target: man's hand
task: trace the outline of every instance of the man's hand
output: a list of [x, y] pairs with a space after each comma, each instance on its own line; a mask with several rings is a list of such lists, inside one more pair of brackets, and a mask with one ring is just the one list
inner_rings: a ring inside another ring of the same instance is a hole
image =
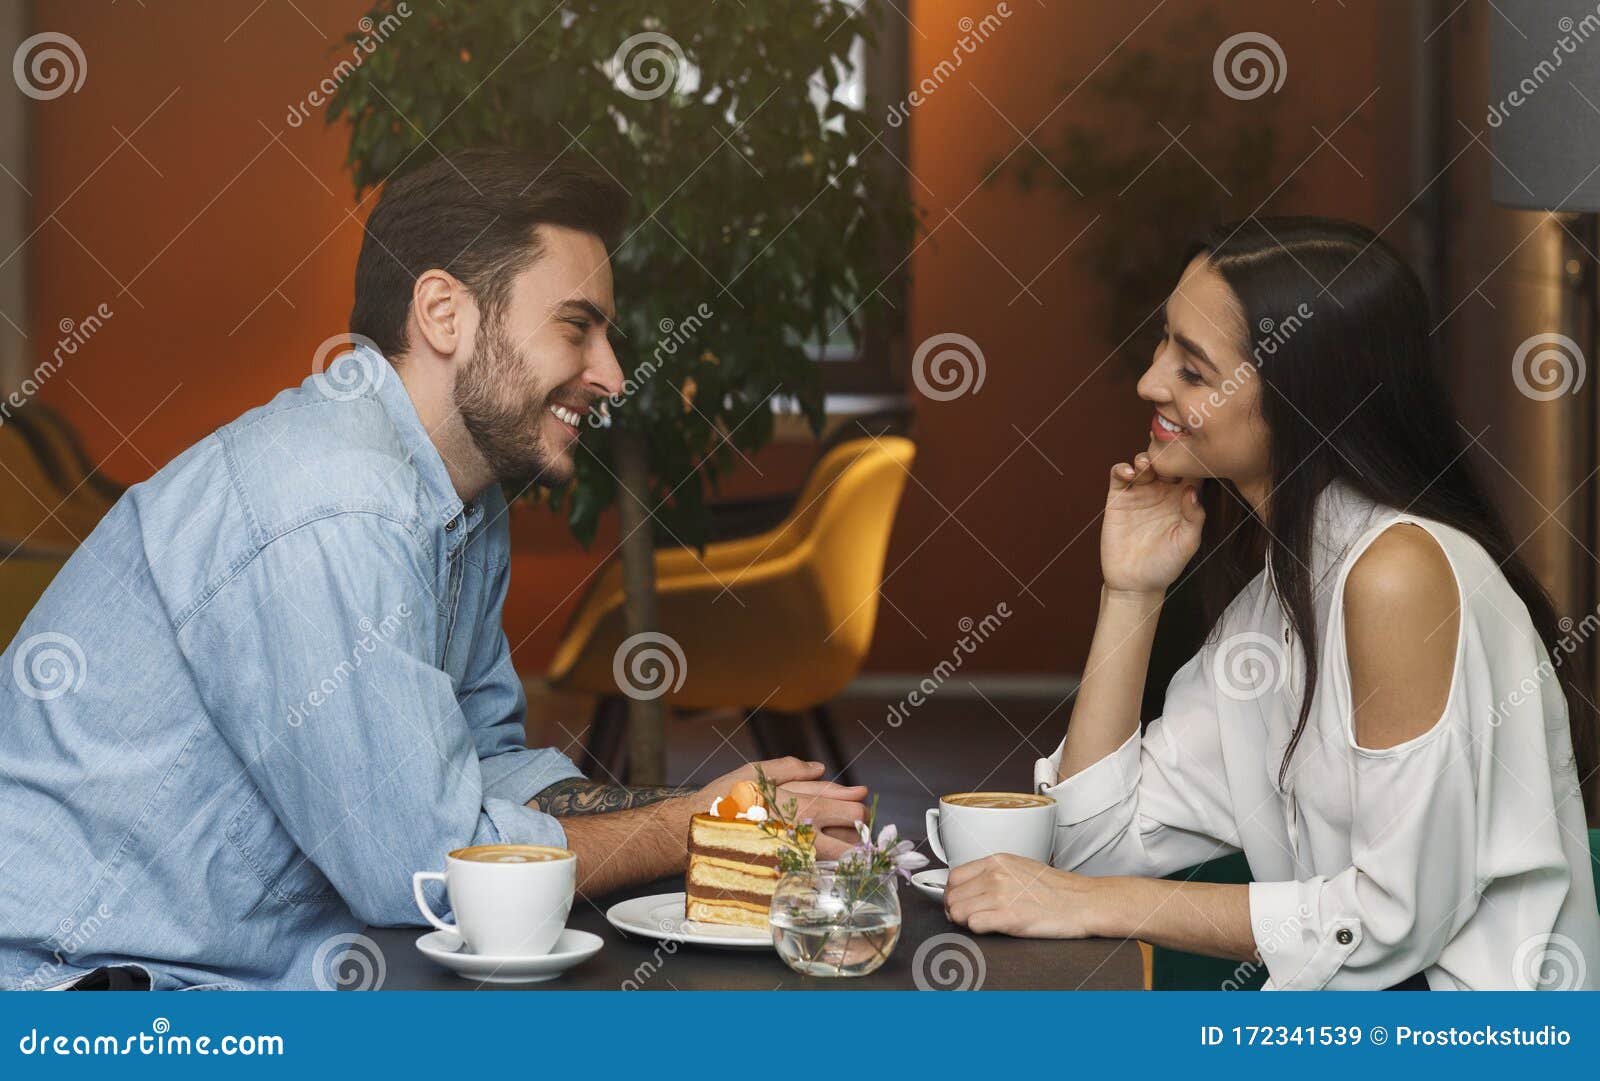
[[[843, 854], [856, 840], [853, 829], [856, 823], [865, 821], [867, 810], [864, 802], [869, 791], [863, 786], [844, 786], [820, 780], [826, 770], [823, 764], [789, 757], [759, 763], [764, 774], [777, 788], [780, 803], [786, 804], [791, 797], [795, 800], [797, 819], [809, 819], [818, 830], [817, 853], [821, 859], [834, 859]], [[699, 801], [698, 811], [707, 811], [715, 798], [726, 795], [737, 781], [756, 781], [755, 764], [748, 764], [706, 785], [694, 799]], [[830, 829], [847, 830], [848, 841], [822, 832]]]

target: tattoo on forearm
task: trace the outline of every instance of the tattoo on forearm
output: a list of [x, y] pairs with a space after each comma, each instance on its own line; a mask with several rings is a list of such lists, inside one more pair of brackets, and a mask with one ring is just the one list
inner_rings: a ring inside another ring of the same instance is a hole
[[646, 805], [697, 791], [695, 787], [649, 786], [630, 786], [598, 782], [583, 778], [571, 778], [556, 783], [539, 792], [530, 803], [538, 809], [557, 817], [567, 817], [607, 813]]

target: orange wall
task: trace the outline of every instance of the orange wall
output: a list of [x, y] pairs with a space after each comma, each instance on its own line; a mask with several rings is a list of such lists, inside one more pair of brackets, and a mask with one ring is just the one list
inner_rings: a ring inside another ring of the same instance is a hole
[[[875, 662], [884, 669], [915, 671], [949, 652], [961, 617], [980, 619], [1004, 599], [1016, 614], [1005, 629], [1002, 649], [984, 649], [968, 663], [989, 671], [1077, 671], [1086, 652], [1098, 602], [1098, 527], [1109, 465], [1144, 448], [1150, 414], [1108, 353], [1096, 316], [1097, 284], [1063, 248], [1095, 217], [1105, 229], [1120, 211], [1116, 203], [1072, 205], [1055, 191], [1026, 194], [1007, 184], [975, 190], [988, 170], [1054, 111], [1051, 125], [1088, 122], [1096, 104], [1086, 89], [1066, 95], [1116, 50], [1160, 42], [1167, 28], [1206, 5], [1086, 2], [1040, 5], [1012, 0], [1012, 15], [913, 116], [912, 167], [934, 236], [913, 259], [912, 343], [952, 330], [972, 337], [984, 352], [988, 374], [981, 392], [948, 402], [925, 402], [918, 415], [921, 452], [889, 564], [903, 563], [885, 589], [895, 605], [883, 612]], [[1268, 0], [1233, 0], [1221, 5], [1221, 38], [1246, 29], [1269, 33], [1289, 60], [1280, 116], [1288, 145], [1318, 145], [1311, 124], [1327, 134], [1380, 83], [1379, 30], [1404, 14], [1375, 0], [1313, 6]], [[1405, 108], [1392, 90], [1376, 95], [1333, 139], [1367, 178], [1361, 178], [1326, 149], [1306, 163], [1288, 208], [1385, 224], [1384, 197], [1372, 184], [1381, 171], [1378, 116]], [[914, 0], [911, 75], [920, 80], [955, 49], [962, 17], [982, 17], [993, 6], [964, 0]], [[1017, 280], [1030, 285], [1039, 302], [1022, 295]]]
[[[365, 0], [326, 0], [314, 5], [190, 0], [159, 5], [37, 5], [34, 29], [67, 32], [83, 46], [89, 73], [80, 92], [33, 105], [31, 305], [28, 327], [36, 363], [53, 345], [62, 319], [78, 320], [104, 301], [115, 316], [47, 385], [43, 396], [75, 423], [111, 475], [140, 480], [213, 428], [307, 375], [317, 343], [344, 328], [365, 205], [356, 208], [344, 162], [343, 130], [312, 122], [290, 128], [285, 115], [334, 66], [333, 47], [366, 9]], [[1053, 194], [1022, 195], [1006, 185], [974, 191], [985, 170], [1054, 109], [1056, 122], [1083, 118], [1092, 101], [1081, 91], [1058, 109], [1064, 87], [1086, 77], [1155, 4], [1011, 2], [1015, 15], [913, 116], [911, 165], [933, 234], [912, 259], [911, 343], [944, 331], [970, 335], [985, 352], [988, 378], [980, 394], [919, 407], [920, 456], [893, 543], [873, 668], [917, 672], [948, 653], [961, 617], [980, 618], [1004, 600], [1016, 614], [993, 645], [968, 663], [986, 671], [1064, 671], [1079, 664], [1092, 624], [1098, 578], [1096, 514], [1110, 461], [1141, 446], [1147, 414], [1110, 363], [1093, 319], [1097, 288], [1063, 247], [1097, 212], [1115, 216], [1116, 207], [1069, 207]], [[1237, 0], [1226, 5], [1226, 29], [1270, 32], [1290, 56], [1283, 114], [1299, 142], [1312, 122], [1327, 132], [1381, 80], [1378, 39], [1397, 14], [1372, 0], [1312, 6]], [[590, 568], [611, 546], [613, 527], [585, 554], [544, 511], [517, 511], [513, 527], [518, 553], [506, 626], [522, 667], [543, 665]], [[1324, 149], [1303, 170], [1297, 204], [1382, 225], [1385, 205], [1372, 180], [1380, 165], [1378, 117], [1404, 108], [1380, 94], [1334, 140], [1367, 180]], [[991, 9], [965, 2], [914, 2], [911, 73], [926, 75], [959, 37], [958, 19]], [[809, 458], [803, 446], [778, 446], [759, 459], [768, 479], [736, 478], [736, 489], [782, 486]], [[1133, 36], [1136, 46], [1194, 6], [1173, 0]], [[1017, 277], [1039, 298], [1016, 300]]]

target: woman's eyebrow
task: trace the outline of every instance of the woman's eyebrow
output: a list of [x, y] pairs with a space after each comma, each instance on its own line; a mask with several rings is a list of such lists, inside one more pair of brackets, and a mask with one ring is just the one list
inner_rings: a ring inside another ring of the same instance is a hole
[[1220, 371], [1197, 343], [1181, 334], [1174, 333], [1173, 337], [1183, 349], [1193, 355], [1209, 368], [1213, 373], [1220, 374]]

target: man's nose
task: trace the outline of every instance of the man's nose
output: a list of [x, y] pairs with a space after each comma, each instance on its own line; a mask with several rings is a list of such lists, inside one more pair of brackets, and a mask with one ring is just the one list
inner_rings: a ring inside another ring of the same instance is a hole
[[622, 393], [623, 381], [623, 374], [609, 337], [602, 337], [599, 345], [592, 351], [591, 359], [585, 374], [586, 383], [605, 397], [614, 397]]

